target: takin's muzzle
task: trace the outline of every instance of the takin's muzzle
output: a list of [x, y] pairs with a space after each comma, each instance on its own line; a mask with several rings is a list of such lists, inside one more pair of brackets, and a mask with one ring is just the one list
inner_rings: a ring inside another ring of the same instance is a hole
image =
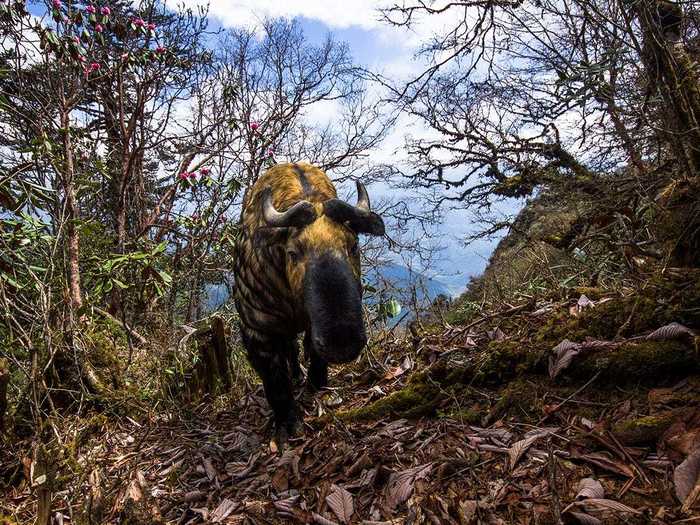
[[326, 252], [310, 261], [304, 279], [304, 299], [305, 307], [310, 323], [310, 339], [315, 353], [325, 361], [332, 364], [348, 363], [358, 357], [367, 342], [367, 338], [362, 315], [361, 284], [353, 273], [349, 262]]

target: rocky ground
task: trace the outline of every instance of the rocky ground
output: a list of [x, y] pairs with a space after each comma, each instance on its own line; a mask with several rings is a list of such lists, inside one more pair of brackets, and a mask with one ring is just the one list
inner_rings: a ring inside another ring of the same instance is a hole
[[[619, 330], [625, 320], [615, 323], [615, 334], [595, 333], [589, 311], [610, 317], [613, 305], [624, 305], [624, 298], [582, 298], [554, 303], [515, 305], [462, 326], [438, 326], [403, 337], [384, 335], [360, 362], [334, 372], [330, 388], [311, 399], [299, 392], [307, 408], [303, 434], [281, 451], [270, 440], [267, 405], [259, 387], [233, 402], [227, 398], [174, 412], [152, 407], [149, 417], [110, 419], [100, 416], [78, 423], [71, 447], [72, 467], [56, 473], [52, 485], [54, 523], [397, 523], [496, 523], [700, 523], [700, 383], [696, 335], [682, 324], [645, 326], [641, 317]], [[6, 468], [14, 461], [16, 473], [0, 504], [0, 523], [31, 522], [43, 484], [18, 444], [2, 452]], [[576, 328], [588, 327], [595, 337], [574, 337]], [[565, 332], [572, 335], [572, 341], [552, 345]]]

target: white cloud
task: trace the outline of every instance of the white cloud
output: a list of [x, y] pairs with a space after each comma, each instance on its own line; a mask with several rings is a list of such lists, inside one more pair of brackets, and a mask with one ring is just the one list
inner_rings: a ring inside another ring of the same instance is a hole
[[410, 29], [392, 27], [382, 19], [380, 9], [390, 7], [396, 4], [395, 0], [195, 0], [185, 0], [176, 3], [188, 7], [209, 5], [209, 13], [225, 27], [255, 27], [266, 18], [284, 17], [289, 18], [301, 17], [322, 23], [330, 29], [359, 28], [376, 34], [371, 36], [382, 46], [390, 46], [403, 49], [415, 49], [425, 40], [454, 23], [454, 11], [450, 10], [441, 14], [415, 17], [415, 22]]
[[392, 1], [382, 0], [307, 0], [290, 0], [283, 2], [276, 0], [212, 0], [208, 2], [201, 0], [184, 0], [186, 5], [202, 5], [209, 4], [211, 14], [221, 20], [222, 24], [229, 27], [255, 25], [266, 17], [295, 17], [300, 16], [321, 22], [331, 28], [342, 28], [357, 27], [368, 29], [378, 28], [381, 24], [378, 9], [390, 5]]

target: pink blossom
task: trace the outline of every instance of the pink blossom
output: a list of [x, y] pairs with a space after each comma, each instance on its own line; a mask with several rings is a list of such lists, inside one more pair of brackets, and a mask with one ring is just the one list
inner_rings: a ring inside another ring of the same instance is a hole
[[96, 13], [96, 9], [93, 5], [89, 5], [86, 7], [86, 11], [90, 14], [94, 14]]
[[274, 155], [274, 149], [272, 148], [268, 148], [267, 152], [267, 156], [269, 157], [273, 157]]
[[95, 28], [94, 28], [97, 33], [102, 33], [104, 29], [102, 25], [100, 24], [96, 24]]
[[131, 20], [133, 24], [138, 27], [142, 27], [145, 25], [145, 21], [141, 18], [135, 18]]
[[200, 174], [203, 176], [208, 176], [210, 172], [209, 168], [205, 167], [204, 167], [200, 169]]
[[189, 172], [181, 172], [178, 177], [182, 180], [186, 180], [189, 176]]
[[59, 9], [62, 7], [62, 3], [61, 0], [53, 0], [52, 4], [54, 8]]
[[166, 52], [166, 48], [162, 46], [158, 46], [155, 51], [159, 54], [162, 54]]
[[197, 176], [198, 175], [194, 172], [190, 172], [189, 174], [189, 178], [196, 178]]
[[148, 23], [147, 28], [152, 31], [156, 29], [156, 24], [152, 23]]
[[94, 62], [90, 64], [90, 70], [92, 71], [96, 71], [100, 69], [101, 67], [99, 63]]
[[105, 16], [109, 16], [111, 13], [111, 12], [110, 8], [105, 6], [101, 8], [101, 14]]
[[250, 123], [250, 129], [254, 130], [254, 131], [258, 129], [260, 126], [261, 125], [257, 122], [254, 121]]

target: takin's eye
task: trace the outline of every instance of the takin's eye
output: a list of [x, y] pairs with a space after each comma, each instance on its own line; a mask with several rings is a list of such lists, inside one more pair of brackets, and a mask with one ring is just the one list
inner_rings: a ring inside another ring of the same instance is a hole
[[287, 250], [287, 257], [290, 262], [294, 264], [300, 261], [300, 254], [298, 250], [291, 248]]

